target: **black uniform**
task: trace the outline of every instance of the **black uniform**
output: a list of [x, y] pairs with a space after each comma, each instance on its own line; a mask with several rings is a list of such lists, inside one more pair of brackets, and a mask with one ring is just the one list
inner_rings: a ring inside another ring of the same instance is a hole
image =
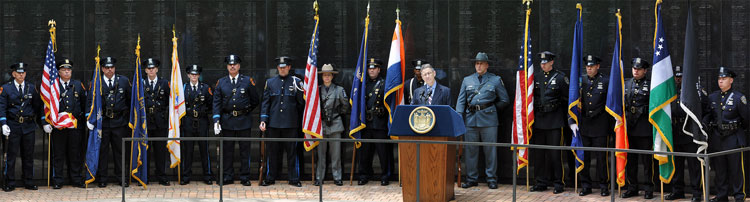
[[[261, 121], [266, 123], [267, 131], [267, 137], [272, 138], [300, 138], [301, 115], [305, 104], [303, 97], [302, 80], [295, 76], [289, 75], [284, 77], [277, 76], [267, 79], [264, 88], [260, 117]], [[284, 152], [286, 152], [289, 181], [292, 185], [300, 182], [300, 171], [301, 163], [296, 150], [299, 145], [299, 142], [266, 142], [266, 151], [267, 157], [264, 181], [266, 181], [265, 185], [271, 184], [278, 178], [278, 174], [282, 168], [282, 157]]]
[[[605, 110], [609, 80], [608, 77], [598, 72], [593, 78], [586, 75], [581, 78], [581, 112], [578, 118], [581, 137], [584, 146], [589, 147], [600, 147], [605, 148], [610, 146], [608, 144], [613, 133], [612, 128], [614, 123], [613, 119]], [[609, 177], [607, 158], [606, 152], [594, 152], [584, 151], [584, 167], [581, 173], [581, 179], [582, 187], [591, 189], [594, 182], [598, 182], [598, 187], [603, 190], [608, 190], [609, 183], [608, 182]], [[591, 159], [595, 159], [597, 163], [595, 168], [596, 174], [592, 180], [590, 171], [592, 167]]]
[[[569, 81], [563, 72], [553, 68], [550, 72], [537, 72], [534, 78], [535, 82], [534, 99], [534, 135], [531, 140], [533, 144], [551, 145], [558, 146], [565, 145], [562, 141], [563, 135], [563, 128], [566, 124], [567, 116], [567, 106]], [[563, 185], [562, 156], [560, 150], [535, 150], [530, 152], [534, 156], [532, 161], [535, 166], [534, 174], [536, 181], [536, 186], [544, 190], [548, 186], [554, 186], [556, 190], [563, 190]]]
[[[37, 115], [42, 113], [42, 104], [39, 93], [34, 85], [25, 80], [22, 84], [17, 83], [13, 80], [3, 85], [0, 91], [0, 124], [9, 126], [10, 130], [10, 134], [7, 139], [8, 150], [5, 168], [5, 173], [6, 191], [16, 186], [15, 167], [16, 158], [20, 155], [22, 161], [23, 181], [26, 187], [34, 186], [33, 183], [33, 157], [35, 138], [34, 132], [42, 120]], [[19, 90], [19, 85], [22, 89]], [[19, 66], [26, 66], [24, 64]]]
[[[145, 78], [143, 79], [145, 108], [148, 133], [149, 137], [168, 137], [168, 126], [169, 128], [167, 108], [170, 90], [168, 81], [157, 77], [155, 81]], [[154, 169], [155, 171], [151, 176], [159, 180], [160, 183], [164, 184], [168, 183], [166, 171], [168, 169], [169, 153], [166, 147], [167, 143], [166, 141], [149, 141], [151, 154], [150, 155], [155, 165]]]
[[[388, 132], [388, 119], [387, 112], [383, 103], [383, 97], [385, 93], [385, 82], [383, 78], [379, 77], [375, 79], [371, 79], [367, 77], [365, 92], [366, 94], [366, 127], [362, 132], [361, 139], [389, 139]], [[359, 158], [359, 184], [366, 184], [373, 175], [372, 161], [376, 150], [381, 168], [381, 183], [387, 184], [388, 180], [392, 173], [394, 168], [393, 162], [392, 145], [385, 143], [362, 143], [360, 150], [361, 152], [361, 158]]]
[[[259, 98], [254, 81], [248, 76], [238, 74], [236, 77], [226, 76], [219, 79], [216, 85], [213, 98], [213, 119], [214, 123], [220, 122], [222, 130], [221, 133], [224, 137], [250, 137], [252, 123], [251, 111], [258, 106]], [[235, 145], [235, 141], [225, 141], [224, 145], [221, 149], [223, 154], [223, 174], [224, 184], [229, 183], [233, 180], [234, 172], [233, 166]], [[250, 154], [251, 142], [247, 141], [239, 142], [240, 148], [240, 180], [244, 182], [249, 182], [250, 174]]]
[[[121, 163], [122, 138], [131, 136], [131, 130], [128, 126], [129, 120], [130, 104], [131, 90], [132, 86], [126, 76], [115, 74], [112, 78], [108, 78], [102, 74], [103, 85], [102, 83], [102, 101], [104, 113], [102, 124], [102, 135], [99, 160], [99, 165], [96, 179], [100, 182], [99, 186], [106, 186], [108, 174], [109, 157], [110, 147], [112, 147], [112, 159], [114, 159], [114, 169], [116, 178], [113, 178], [112, 181], [119, 182], [121, 173], [122, 161]], [[87, 97], [87, 109], [89, 109], [92, 103], [91, 96]], [[130, 150], [128, 146], [125, 150], [128, 154]], [[89, 96], [94, 94], [90, 91]]]
[[[652, 150], [653, 145], [652, 126], [648, 120], [649, 101], [650, 91], [650, 80], [645, 76], [641, 79], [629, 78], [625, 80], [625, 106], [627, 121], [627, 126], [628, 142], [631, 149]], [[653, 159], [652, 155], [644, 154], [628, 154], [627, 159], [628, 163], [626, 167], [626, 181], [628, 191], [637, 193], [638, 189], [638, 158], [645, 169], [641, 176], [646, 177], [646, 182], [642, 188], [648, 193], [653, 192], [655, 183], [655, 174], [653, 166]]]
[[[85, 150], [81, 148], [81, 143], [84, 139], [82, 128], [85, 128], [85, 120], [84, 111], [86, 104], [86, 90], [80, 81], [71, 79], [68, 82], [60, 80], [59, 84], [60, 94], [60, 99], [58, 107], [60, 112], [66, 112], [75, 117], [79, 122], [76, 128], [72, 128], [56, 129], [52, 131], [53, 167], [53, 179], [55, 185], [63, 185], [66, 174], [70, 177], [72, 185], [80, 187], [83, 185], [83, 178], [82, 174], [83, 158], [80, 157]], [[63, 172], [65, 163], [68, 165], [68, 173]]]
[[[181, 122], [182, 131], [181, 135], [184, 137], [208, 137], [209, 123], [208, 117], [211, 113], [212, 103], [212, 92], [209, 85], [204, 83], [198, 83], [198, 85], [194, 85], [188, 81], [185, 85], [186, 100], [185, 98], [186, 113]], [[189, 182], [192, 175], [194, 145], [196, 141], [181, 141], [182, 161], [184, 165], [182, 168], [182, 182]], [[197, 141], [198, 144], [201, 157], [201, 164], [203, 172], [203, 180], [209, 184], [213, 179], [213, 175], [211, 169], [211, 161], [209, 149], [207, 141]]]

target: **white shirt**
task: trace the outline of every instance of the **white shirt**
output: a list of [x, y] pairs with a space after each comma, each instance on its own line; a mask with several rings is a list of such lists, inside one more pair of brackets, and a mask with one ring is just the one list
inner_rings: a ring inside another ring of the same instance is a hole
[[[24, 86], [25, 82], [24, 80], [22, 83], [18, 84], [16, 80], [14, 80], [14, 83], [17, 89], [18, 90], [19, 90], [19, 93], [22, 89], [21, 88], [26, 87]], [[20, 89], [19, 86], [19, 85], [20, 85]]]
[[[154, 80], [149, 80], [149, 83], [148, 83], [151, 87], [152, 88], [156, 88], [156, 84], [157, 84], [158, 77], [155, 77]], [[152, 84], [154, 85], [151, 85]]]
[[105, 80], [104, 78], [106, 84], [108, 84], [106, 85], [111, 87], [112, 85], [113, 87], [114, 77], [115, 79], [114, 75], [110, 78], [106, 78], [106, 77], [105, 75]]
[[231, 84], [235, 84], [235, 82], [238, 82], [238, 78], [240, 74], [238, 73], [237, 75], [233, 77], [230, 75], [229, 74], [230, 80], [230, 82]]

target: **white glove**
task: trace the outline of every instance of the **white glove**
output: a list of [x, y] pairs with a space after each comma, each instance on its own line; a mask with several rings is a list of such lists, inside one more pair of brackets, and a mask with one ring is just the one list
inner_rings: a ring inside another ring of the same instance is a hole
[[11, 131], [10, 132], [10, 127], [7, 125], [3, 125], [2, 128], [2, 132], [4, 136], [9, 136]]
[[571, 130], [575, 133], [577, 133], [575, 132], [579, 130], [579, 129], [577, 125], [578, 124], [570, 124], [569, 126]]
[[43, 127], [44, 132], [49, 134], [50, 133], [52, 132], [53, 128], [50, 124], [45, 124]]
[[265, 122], [260, 122], [259, 128], [261, 131], [265, 131], [266, 130], [266, 126]]
[[94, 125], [87, 121], [86, 120], [87, 128], [90, 130], [94, 130]]
[[219, 122], [216, 122], [214, 125], [214, 131], [215, 135], [219, 135], [221, 131], [221, 126]]

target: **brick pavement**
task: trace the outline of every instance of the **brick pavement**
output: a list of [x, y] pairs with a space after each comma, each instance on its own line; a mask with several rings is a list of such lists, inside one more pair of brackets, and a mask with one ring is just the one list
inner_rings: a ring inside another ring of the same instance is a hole
[[[120, 201], [121, 194], [121, 186], [111, 185], [105, 188], [99, 188], [95, 187], [86, 189], [76, 188], [67, 186], [59, 190], [42, 187], [37, 191], [30, 191], [19, 187], [14, 192], [0, 192], [0, 201], [36, 202], [41, 201], [78, 201], [101, 202]], [[318, 201], [318, 187], [314, 186], [308, 181], [303, 183], [303, 187], [299, 188], [288, 185], [283, 181], [277, 181], [276, 185], [265, 187], [258, 186], [257, 181], [251, 187], [245, 187], [236, 183], [224, 187], [224, 197], [226, 201]], [[146, 202], [163, 201], [187, 202], [194, 201], [218, 201], [219, 195], [219, 186], [206, 186], [200, 182], [194, 182], [188, 185], [182, 185], [162, 186], [154, 183], [145, 190], [141, 187], [133, 186], [126, 189], [126, 195], [127, 201], [142, 201]], [[381, 186], [377, 183], [370, 183], [364, 186], [336, 186], [330, 181], [323, 186], [323, 196], [325, 201], [401, 201], [401, 189], [395, 182], [388, 186]], [[512, 201], [512, 186], [503, 184], [496, 190], [489, 190], [484, 183], [479, 186], [468, 189], [456, 188], [456, 201]], [[602, 197], [598, 195], [598, 190], [586, 197], [580, 197], [570, 188], [566, 188], [566, 192], [556, 195], [549, 191], [540, 193], [536, 192], [531, 193], [521, 189], [526, 187], [519, 187], [517, 201], [541, 202], [546, 201], [561, 201], [565, 202], [580, 201], [609, 201], [610, 197]], [[626, 200], [617, 197], [615, 201], [659, 201], [658, 194], [656, 199], [645, 200], [640, 197]]]

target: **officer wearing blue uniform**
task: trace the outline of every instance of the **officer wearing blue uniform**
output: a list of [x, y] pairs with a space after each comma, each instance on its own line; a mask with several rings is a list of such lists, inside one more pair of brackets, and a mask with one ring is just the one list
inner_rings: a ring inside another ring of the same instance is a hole
[[[213, 113], [214, 131], [216, 135], [221, 134], [225, 137], [250, 137], [252, 122], [251, 111], [259, 105], [259, 96], [256, 89], [254, 80], [249, 76], [239, 74], [241, 60], [238, 55], [231, 54], [225, 58], [229, 75], [219, 79], [216, 84], [213, 99]], [[225, 141], [224, 145], [221, 149], [223, 153], [223, 184], [233, 184], [234, 169], [233, 169], [235, 141]], [[250, 177], [250, 158], [251, 142], [247, 141], [239, 142], [240, 156], [240, 179], [243, 186], [251, 186]]]
[[[181, 122], [182, 131], [181, 134], [184, 137], [208, 137], [209, 121], [209, 115], [211, 114], [212, 102], [212, 92], [209, 85], [199, 81], [202, 70], [201, 66], [195, 65], [191, 65], [186, 70], [190, 81], [184, 85], [186, 113]], [[181, 185], [189, 184], [192, 174], [194, 146], [196, 141], [181, 141], [182, 169]], [[207, 141], [197, 141], [199, 148], [201, 158], [200, 162], [203, 170], [203, 180], [205, 184], [211, 185], [213, 178], [211, 170], [211, 160]]]
[[[383, 102], [385, 91], [385, 80], [379, 75], [383, 63], [380, 59], [370, 58], [368, 61], [368, 75], [365, 88], [366, 110], [366, 128], [362, 130], [362, 139], [389, 139], [387, 132], [388, 128], [387, 124], [388, 120], [387, 113]], [[381, 169], [381, 186], [385, 186], [389, 184], [389, 180], [394, 168], [393, 162], [392, 145], [385, 143], [362, 143], [360, 148], [362, 156], [359, 159], [359, 176], [358, 185], [364, 185], [368, 183], [370, 179], [374, 174], [372, 163], [375, 152], [377, 152]]]
[[[83, 132], [80, 127], [57, 129], [53, 130], [51, 125], [45, 124], [44, 129], [46, 133], [52, 132], [53, 166], [53, 189], [60, 189], [65, 180], [66, 175], [70, 177], [72, 185], [81, 188], [85, 187], [82, 174], [83, 158], [81, 158], [83, 151], [81, 144], [83, 140]], [[86, 90], [81, 81], [72, 79], [72, 62], [68, 59], [64, 59], [58, 62], [60, 99], [58, 105], [60, 113], [65, 112], [71, 115], [77, 120], [85, 120], [84, 112], [86, 101]], [[64, 167], [66, 163], [69, 171], [64, 173]]]
[[421, 70], [423, 66], [424, 65], [428, 65], [429, 63], [428, 61], [421, 59], [416, 59], [412, 61], [412, 63], [414, 67], [413, 74], [414, 72], [414, 77], [407, 80], [405, 82], [403, 87], [404, 91], [404, 102], [407, 103], [411, 103], [414, 97], [413, 96], [415, 91], [419, 88], [424, 85], [424, 81], [421, 75]]
[[[685, 171], [685, 164], [687, 161], [687, 167], [690, 178], [690, 186], [692, 189], [692, 201], [701, 201], [702, 197], [701, 178], [701, 165], [697, 158], [693, 157], [674, 156], [675, 168], [674, 176], [671, 183], [673, 192], [663, 197], [667, 200], [673, 200], [685, 198], [685, 181], [684, 177]], [[675, 152], [680, 152], [695, 153], [699, 146], [693, 142], [693, 137], [683, 132], [683, 126], [685, 123], [687, 115], [680, 105], [680, 98], [682, 79], [682, 72], [680, 66], [675, 66], [675, 70], [674, 74], [677, 97], [672, 108], [672, 120], [673, 142]], [[702, 88], [698, 86], [698, 92], [700, 100], [703, 106], [708, 106], [708, 93]]]
[[24, 68], [28, 68], [28, 64], [24, 63], [19, 63], [11, 65], [13, 81], [4, 84], [0, 90], [0, 124], [2, 124], [2, 132], [6, 138], [8, 148], [5, 169], [5, 183], [3, 190], [7, 192], [14, 190], [16, 185], [15, 168], [16, 158], [20, 155], [22, 162], [23, 180], [26, 189], [33, 190], [37, 190], [37, 186], [33, 184], [33, 157], [35, 138], [34, 132], [41, 120], [37, 115], [42, 113], [42, 106], [40, 97], [35, 85], [25, 82], [26, 73]]
[[[708, 123], [710, 130], [708, 139], [709, 141], [709, 152], [717, 152], [744, 147], [746, 144], [746, 136], [745, 131], [750, 125], [750, 119], [748, 112], [747, 98], [744, 94], [734, 89], [732, 84], [736, 75], [734, 72], [724, 67], [720, 67], [718, 83], [720, 90], [714, 92], [709, 95], [709, 108], [708, 114], [704, 116], [704, 123]], [[743, 162], [741, 157], [741, 153], [733, 153], [731, 154], [718, 156], [711, 159], [712, 166], [715, 170], [716, 176], [717, 193], [716, 197], [711, 199], [710, 202], [719, 201], [728, 201], [728, 195], [734, 196], [735, 201], [744, 201], [745, 195], [743, 190], [744, 182]]]
[[[163, 78], [159, 78], [157, 74], [160, 66], [160, 61], [153, 58], [148, 58], [142, 62], [145, 68], [146, 76], [142, 82], [145, 88], [144, 96], [148, 133], [149, 137], [168, 137], [168, 128], [169, 126], [167, 112], [168, 101], [170, 92], [169, 82]], [[166, 171], [168, 169], [169, 153], [166, 147], [166, 141], [148, 141], [151, 145], [149, 150], [151, 158], [155, 164], [155, 172], [151, 175], [158, 179], [160, 185], [169, 186]]]
[[[479, 52], [474, 60], [475, 64], [476, 73], [464, 77], [456, 103], [456, 111], [463, 116], [467, 130], [464, 136], [464, 141], [469, 142], [482, 142], [497, 143], [497, 134], [499, 122], [499, 111], [509, 103], [509, 98], [501, 78], [494, 74], [487, 71], [489, 67], [489, 58], [485, 52]], [[465, 146], [464, 156], [467, 173], [466, 180], [460, 187], [467, 188], [478, 185], [478, 170], [479, 146]], [[496, 147], [483, 147], [485, 159], [485, 173], [487, 177], [488, 187], [491, 189], [497, 189], [497, 151]]]
[[[650, 66], [648, 62], [639, 57], [632, 59], [632, 78], [625, 79], [625, 104], [628, 142], [631, 149], [652, 150], [653, 145], [652, 126], [648, 119], [650, 88], [650, 81], [647, 75], [647, 71]], [[655, 181], [655, 175], [653, 167], [653, 156], [648, 154], [630, 154], [627, 156], [626, 175], [626, 180], [627, 190], [620, 197], [627, 198], [638, 195], [638, 176], [644, 176], [647, 181], [643, 186], [645, 192], [643, 198], [648, 199], [654, 198], [653, 193]], [[638, 162], [639, 156], [645, 172], [641, 175], [638, 175]]]
[[[129, 186], [128, 181], [120, 182], [122, 164], [121, 160], [122, 142], [122, 137], [130, 137], [132, 132], [128, 126], [129, 120], [131, 89], [131, 84], [126, 76], [115, 74], [116, 66], [115, 68], [116, 59], [111, 57], [105, 57], [103, 61], [102, 74], [103, 85], [101, 89], [102, 91], [102, 102], [104, 113], [102, 125], [102, 134], [100, 150], [99, 163], [96, 179], [99, 182], [98, 187], [107, 187], [108, 170], [110, 146], [112, 149], [112, 158], [114, 161], [114, 169], [116, 178], [111, 179], [111, 181], [119, 182], [120, 186]], [[92, 103], [92, 96], [87, 96], [87, 109], [89, 109]], [[93, 130], [94, 126], [87, 122], [87, 126], [89, 130]], [[130, 148], [125, 148], [125, 152], [129, 154]], [[93, 91], [88, 93], [92, 95]]]
[[[541, 72], [535, 72], [534, 78], [535, 82], [534, 88], [534, 136], [530, 140], [532, 144], [563, 146], [561, 141], [563, 137], [562, 129], [566, 124], [567, 116], [567, 105], [569, 80], [563, 72], [553, 68], [555, 55], [547, 50], [538, 54], [540, 60]], [[532, 162], [535, 166], [534, 172], [536, 183], [529, 191], [543, 191], [547, 189], [547, 186], [554, 186], [553, 194], [561, 193], [564, 191], [562, 163], [561, 150], [534, 150], [529, 153], [532, 155]]]
[[[272, 138], [300, 138], [299, 133], [301, 124], [301, 120], [300, 116], [305, 104], [303, 97], [302, 80], [299, 78], [290, 74], [291, 65], [292, 59], [285, 56], [276, 58], [278, 76], [267, 79], [264, 87], [260, 117], [261, 122], [259, 127], [261, 131], [267, 131], [267, 137]], [[288, 172], [289, 174], [289, 184], [297, 187], [301, 187], [300, 178], [300, 170], [301, 163], [296, 151], [299, 142], [268, 142], [266, 148], [266, 154], [268, 154], [266, 162], [265, 176], [261, 186], [266, 186], [274, 184], [282, 167], [282, 157], [284, 152], [286, 152]]]
[[[599, 72], [601, 59], [592, 55], [587, 55], [584, 59], [586, 66], [586, 75], [581, 77], [581, 85], [580, 89], [581, 97], [581, 112], [578, 118], [580, 126], [573, 126], [580, 128], [580, 133], [583, 146], [588, 147], [600, 147], [604, 148], [608, 147], [609, 140], [613, 132], [612, 127], [614, 123], [612, 118], [605, 110], [609, 80], [607, 76]], [[584, 151], [584, 166], [581, 175], [582, 190], [578, 193], [581, 197], [592, 193], [592, 184], [597, 181], [601, 192], [601, 196], [607, 196], [610, 194], [608, 186], [608, 164], [606, 160], [606, 152], [594, 152]], [[590, 169], [595, 168], [596, 174], [592, 180]], [[593, 167], [592, 159], [596, 160], [596, 167]], [[576, 123], [571, 119], [569, 119], [569, 124]]]

